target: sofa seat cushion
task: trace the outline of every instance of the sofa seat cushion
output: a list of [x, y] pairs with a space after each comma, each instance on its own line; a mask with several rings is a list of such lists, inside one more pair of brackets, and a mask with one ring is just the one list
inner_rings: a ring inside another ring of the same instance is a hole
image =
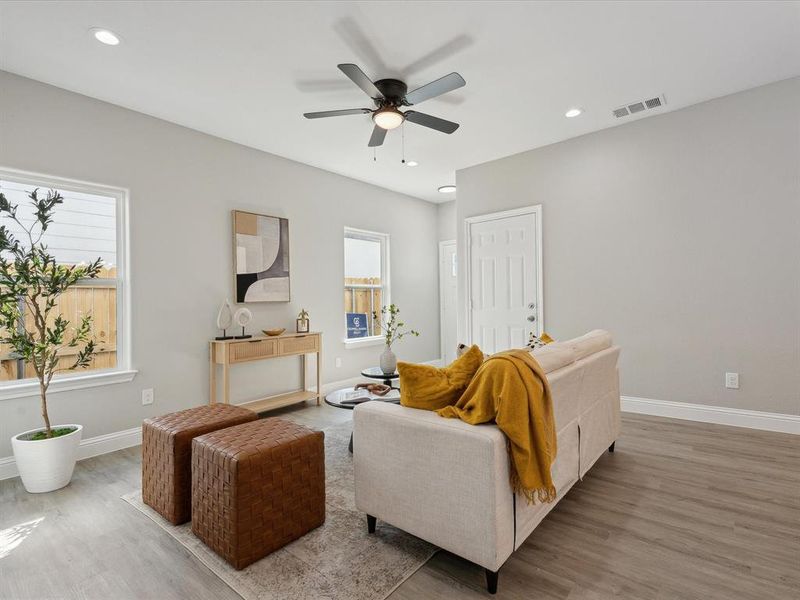
[[413, 408], [429, 410], [435, 410], [454, 404], [460, 397], [483, 362], [483, 354], [477, 345], [474, 345], [444, 369], [426, 365], [401, 362], [397, 364], [400, 377], [401, 405]]

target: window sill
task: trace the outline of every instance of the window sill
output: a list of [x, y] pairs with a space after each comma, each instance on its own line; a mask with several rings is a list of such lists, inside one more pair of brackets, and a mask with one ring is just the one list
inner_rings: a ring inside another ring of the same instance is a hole
[[[70, 376], [52, 380], [48, 390], [48, 394], [77, 390], [129, 382], [133, 380], [138, 371], [134, 370], [116, 370]], [[38, 396], [40, 392], [38, 380], [29, 380], [23, 382], [0, 385], [0, 400], [5, 400], [23, 397]]]
[[385, 345], [385, 341], [383, 336], [372, 336], [363, 338], [343, 339], [346, 349], [354, 349], [363, 347], [378, 346]]

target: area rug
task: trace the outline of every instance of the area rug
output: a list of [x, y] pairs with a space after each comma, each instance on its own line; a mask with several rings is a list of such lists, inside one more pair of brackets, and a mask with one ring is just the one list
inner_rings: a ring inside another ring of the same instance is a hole
[[326, 520], [323, 526], [240, 571], [233, 569], [191, 533], [191, 523], [175, 527], [142, 502], [140, 491], [125, 495], [123, 499], [157, 523], [235, 591], [247, 600], [383, 600], [428, 560], [436, 551], [436, 547], [380, 521], [375, 534], [367, 534], [365, 515], [355, 510], [352, 457], [347, 448], [352, 425], [346, 423], [325, 429], [326, 469]]

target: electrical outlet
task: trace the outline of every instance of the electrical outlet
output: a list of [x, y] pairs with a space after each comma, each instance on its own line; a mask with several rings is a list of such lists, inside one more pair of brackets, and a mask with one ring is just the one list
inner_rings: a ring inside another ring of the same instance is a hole
[[739, 373], [731, 373], [729, 372], [725, 374], [725, 387], [729, 389], [739, 389]]
[[152, 388], [142, 389], [142, 405], [152, 405], [154, 402], [154, 389]]
[[342, 364], [342, 360], [340, 357], [336, 357], [335, 362], [335, 367], [337, 368], [341, 368]]

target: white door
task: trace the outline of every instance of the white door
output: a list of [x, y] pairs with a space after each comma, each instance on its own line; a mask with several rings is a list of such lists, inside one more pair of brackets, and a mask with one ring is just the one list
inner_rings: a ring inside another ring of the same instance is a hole
[[444, 366], [456, 359], [457, 333], [457, 278], [456, 241], [450, 241], [440, 242], [439, 249], [440, 316], [441, 356]]
[[469, 290], [468, 327], [472, 343], [478, 344], [486, 354], [525, 346], [530, 332], [540, 333], [542, 312], [541, 301], [541, 206], [467, 219], [467, 240], [469, 251]]

